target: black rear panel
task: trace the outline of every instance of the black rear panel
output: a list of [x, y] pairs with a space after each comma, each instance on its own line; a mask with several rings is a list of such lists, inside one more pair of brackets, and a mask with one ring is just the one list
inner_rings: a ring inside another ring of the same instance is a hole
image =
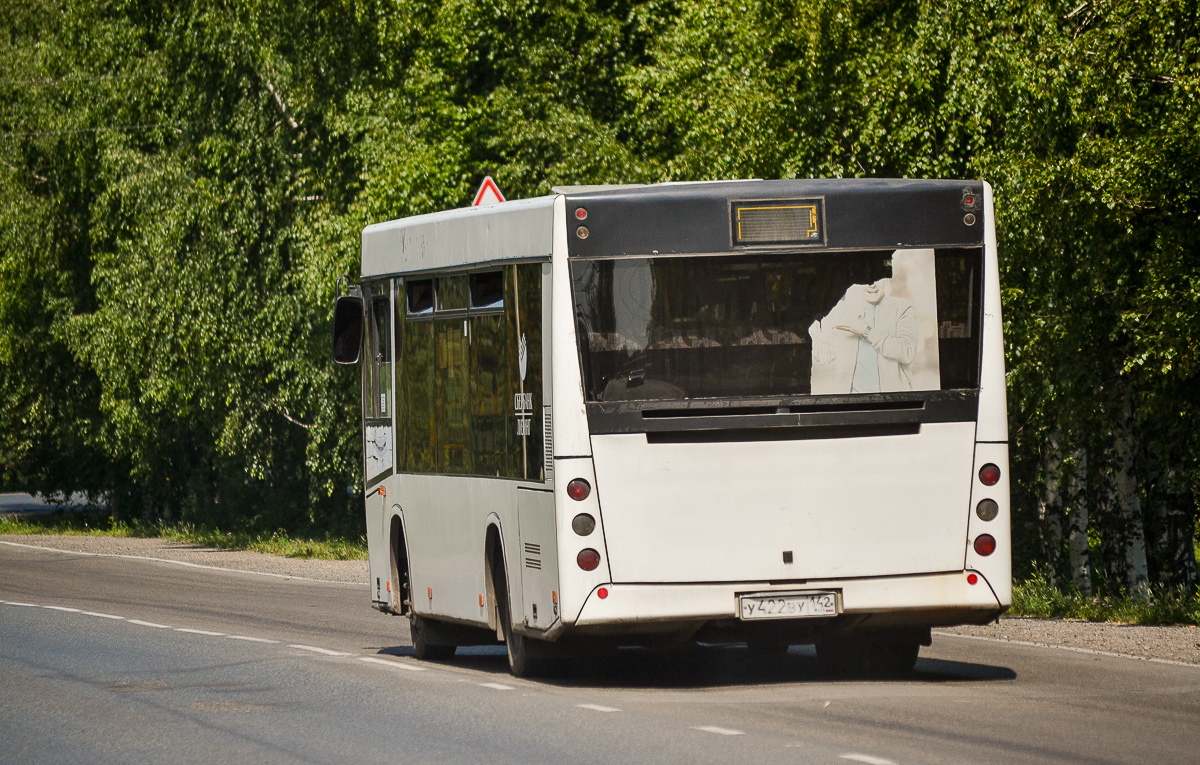
[[[869, 249], [962, 246], [979, 246], [983, 243], [982, 181], [841, 179], [833, 180], [740, 181], [705, 184], [675, 184], [566, 193], [569, 238], [568, 252], [572, 257], [608, 257], [626, 255], [741, 252], [799, 246], [809, 249]], [[816, 206], [816, 228], [800, 241], [738, 245], [737, 210], [749, 203], [780, 201], [789, 200]], [[580, 226], [586, 227], [586, 239], [577, 234]], [[580, 207], [587, 212], [583, 219], [577, 215]]]

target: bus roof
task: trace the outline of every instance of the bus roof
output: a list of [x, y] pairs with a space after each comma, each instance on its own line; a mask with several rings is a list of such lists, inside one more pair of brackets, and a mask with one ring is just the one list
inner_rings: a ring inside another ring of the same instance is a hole
[[556, 194], [532, 199], [515, 200], [488, 206], [462, 208], [415, 216], [368, 226], [362, 232], [362, 277], [463, 267], [478, 263], [535, 258], [548, 258], [552, 253], [553, 207]]
[[[729, 223], [733, 200], [792, 200], [814, 206], [815, 239], [798, 243], [808, 247], [834, 249], [936, 246], [940, 245], [981, 246], [984, 237], [981, 216], [970, 214], [964, 226], [964, 213], [979, 211], [984, 184], [979, 181], [904, 179], [801, 179], [797, 180], [747, 180], [555, 187], [553, 195], [438, 212], [367, 226], [362, 233], [362, 277], [462, 268], [501, 261], [550, 257], [553, 246], [553, 208], [557, 197], [564, 196], [569, 211], [587, 204], [588, 227], [602, 235], [568, 240], [572, 257], [683, 252], [728, 252], [743, 249], [744, 242], [731, 240]], [[665, 236], [662, 221], [672, 221], [670, 237]]]

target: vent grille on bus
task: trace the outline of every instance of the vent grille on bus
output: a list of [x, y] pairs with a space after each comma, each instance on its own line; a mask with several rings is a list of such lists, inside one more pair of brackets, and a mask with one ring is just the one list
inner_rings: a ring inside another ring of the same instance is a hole
[[525, 559], [525, 567], [536, 570], [541, 570], [541, 562], [540, 558], [542, 551], [540, 544], [528, 543], [524, 543]]
[[553, 432], [551, 406], [543, 406], [544, 464], [545, 476], [548, 480], [552, 475], [553, 471]]

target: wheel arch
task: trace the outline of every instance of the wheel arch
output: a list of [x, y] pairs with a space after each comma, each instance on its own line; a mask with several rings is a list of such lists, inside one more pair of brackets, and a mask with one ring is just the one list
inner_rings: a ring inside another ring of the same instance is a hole
[[389, 525], [388, 545], [390, 565], [390, 580], [393, 584], [391, 611], [396, 615], [408, 616], [412, 611], [410, 559], [408, 552], [407, 537], [405, 532], [402, 507], [394, 504]]
[[[509, 577], [504, 549], [503, 534], [499, 518], [494, 514], [489, 516], [485, 523], [484, 559], [485, 597], [486, 595], [488, 627], [496, 632], [497, 636], [502, 639], [502, 631], [500, 603], [500, 597], [509, 597], [508, 593], [511, 589], [511, 581]], [[500, 592], [497, 586], [496, 575], [498, 570], [506, 586], [506, 592]]]

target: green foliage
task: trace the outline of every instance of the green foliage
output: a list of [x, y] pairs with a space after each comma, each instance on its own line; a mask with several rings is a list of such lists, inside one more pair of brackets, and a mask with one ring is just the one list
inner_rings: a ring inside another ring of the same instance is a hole
[[1060, 618], [1140, 624], [1185, 624], [1200, 625], [1200, 590], [1192, 586], [1190, 590], [1182, 586], [1153, 588], [1151, 598], [1144, 602], [1126, 595], [1087, 597], [1075, 591], [1063, 591], [1049, 582], [1042, 572], [1035, 572], [1029, 579], [1014, 583], [1012, 615], [1042, 618]]
[[[1005, 302], [1018, 569], [1032, 572], [1045, 550], [1035, 505], [1042, 452], [1050, 432], [1088, 453], [1091, 484], [1109, 479], [1113, 424], [1130, 400], [1154, 579], [1174, 582], [1178, 549], [1195, 525], [1200, 463], [1200, 208], [1195, 182], [1200, 175], [1200, 11], [1196, 0], [985, 0], [968, 4], [899, 0], [738, 0], [726, 5], [686, 0], [414, 0], [192, 2], [177, 7], [138, 0], [0, 0], [0, 485], [38, 491], [90, 491], [124, 522], [178, 522], [229, 527], [359, 529], [360, 444], [357, 373], [328, 361], [328, 327], [334, 278], [357, 271], [359, 231], [368, 223], [464, 205], [483, 174], [492, 174], [512, 198], [543, 194], [559, 184], [804, 176], [983, 177], [995, 189]], [[1093, 519], [1097, 561], [1118, 582], [1123, 526], [1100, 511]]]
[[83, 513], [73, 512], [29, 519], [6, 516], [0, 517], [0, 535], [35, 535], [92, 536], [127, 538], [154, 538], [175, 542], [197, 544], [220, 549], [243, 550], [294, 558], [332, 560], [365, 560], [367, 556], [365, 536], [340, 537], [324, 532], [305, 538], [281, 529], [266, 531], [245, 528], [223, 531], [219, 528], [182, 523], [170, 524], [137, 520], [126, 522], [100, 512]]

